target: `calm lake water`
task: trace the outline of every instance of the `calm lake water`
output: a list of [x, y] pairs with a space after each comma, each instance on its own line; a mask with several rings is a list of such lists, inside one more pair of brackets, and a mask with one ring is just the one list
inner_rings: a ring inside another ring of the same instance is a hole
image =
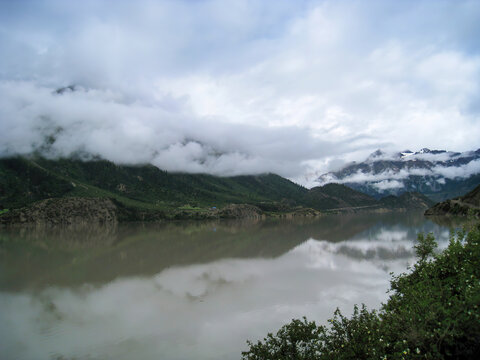
[[413, 246], [417, 232], [433, 232], [443, 247], [447, 245], [449, 236], [449, 224], [437, 224], [418, 214], [398, 214], [331, 216], [315, 220], [244, 222], [208, 222], [156, 224], [135, 224], [96, 228], [28, 228], [0, 229], [0, 358], [4, 360], [17, 359], [60, 359], [64, 360], [99, 359], [239, 359], [248, 339], [257, 340], [290, 320], [306, 315], [308, 319], [322, 323], [331, 317], [336, 306], [350, 315], [354, 303], [375, 307], [386, 300], [391, 272], [403, 272], [414, 260]]

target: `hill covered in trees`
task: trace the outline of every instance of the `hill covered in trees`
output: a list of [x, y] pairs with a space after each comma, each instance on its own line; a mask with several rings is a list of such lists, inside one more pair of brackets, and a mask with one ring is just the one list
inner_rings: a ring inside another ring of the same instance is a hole
[[[314, 188], [309, 190], [282, 177], [274, 174], [250, 175], [230, 177], [221, 177], [203, 174], [168, 173], [150, 165], [118, 165], [105, 160], [84, 161], [77, 159], [65, 159], [51, 160], [38, 156], [5, 158], [0, 160], [0, 207], [5, 214], [7, 209], [31, 208], [32, 204], [45, 201], [36, 205], [37, 211], [63, 212], [67, 203], [70, 217], [81, 216], [90, 209], [81, 209], [79, 215], [75, 211], [75, 198], [102, 199], [108, 198], [113, 204], [108, 203], [108, 207], [117, 209], [118, 214], [112, 217], [121, 220], [155, 220], [160, 218], [209, 217], [242, 217], [249, 214], [259, 216], [286, 213], [295, 213], [299, 215], [318, 215], [318, 212], [335, 212], [368, 210], [379, 211], [406, 209], [412, 207], [412, 201], [404, 201], [400, 198], [386, 202], [378, 200], [342, 185], [334, 184]], [[28, 220], [32, 215], [30, 210], [24, 210], [22, 217]], [[98, 213], [99, 203], [82, 201], [83, 204], [92, 204]], [[3, 215], [3, 222], [14, 221], [15, 217]], [[54, 201], [63, 198], [70, 198], [68, 202]], [[422, 206], [426, 198], [415, 205]], [[250, 206], [238, 208], [241, 203]], [[45, 199], [54, 199], [46, 203]], [[233, 209], [231, 204], [238, 205]]]
[[480, 216], [480, 185], [476, 187], [476, 188], [464, 195], [459, 197], [441, 202], [436, 204], [425, 212], [426, 215], [466, 215], [471, 212], [477, 216]]

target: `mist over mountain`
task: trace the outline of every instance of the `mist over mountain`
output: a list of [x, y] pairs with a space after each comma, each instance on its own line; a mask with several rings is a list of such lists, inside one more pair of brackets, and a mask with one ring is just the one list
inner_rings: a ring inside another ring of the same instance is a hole
[[323, 174], [315, 181], [320, 185], [331, 183], [341, 183], [375, 197], [379, 198], [388, 195], [399, 195], [405, 192], [418, 191], [437, 201], [443, 200], [464, 194], [480, 183], [480, 149], [475, 151], [457, 152], [424, 148], [415, 152], [408, 150], [397, 152], [386, 152], [378, 150], [371, 154], [365, 161], [358, 163], [351, 163], [337, 171]]
[[188, 0], [166, 1], [84, 1], [38, 0], [34, 1], [0, 1], [0, 157], [38, 153], [52, 159], [70, 157], [86, 159], [101, 158], [120, 164], [152, 164], [163, 170], [228, 176], [272, 172], [303, 184], [306, 174], [330, 172], [340, 164], [363, 158], [374, 149], [417, 148], [420, 144], [433, 148], [446, 147], [463, 151], [478, 148], [480, 104], [479, 100], [480, 58], [480, 3], [467, 0], [445, 1], [334, 1], [314, 0], [296, 1]]
[[308, 130], [293, 126], [270, 128], [262, 125], [232, 124], [214, 118], [206, 119], [181, 108], [179, 99], [167, 99], [162, 103], [152, 104], [129, 98], [123, 94], [110, 91], [87, 88], [78, 85], [59, 88], [40, 87], [27, 83], [4, 83], [0, 82], [0, 93], [5, 95], [0, 98], [0, 118], [11, 121], [0, 122], [0, 157], [36, 152], [51, 159], [69, 157], [85, 159], [102, 158], [121, 164], [152, 164], [163, 170], [192, 173], [206, 173], [225, 176], [271, 172], [290, 177], [306, 171], [304, 160], [313, 154], [332, 155], [346, 150], [348, 146], [340, 141], [334, 145], [329, 141], [316, 139]]

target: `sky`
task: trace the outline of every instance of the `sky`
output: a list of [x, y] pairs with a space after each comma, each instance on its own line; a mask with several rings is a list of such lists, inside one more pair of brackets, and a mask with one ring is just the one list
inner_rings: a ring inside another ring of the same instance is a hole
[[[388, 151], [426, 148], [459, 151], [476, 150], [480, 145], [480, 1], [405, 0], [274, 1], [222, 0], [128, 1], [0, 0], [0, 157], [39, 151], [50, 157], [77, 156], [84, 158], [101, 157], [122, 164], [151, 163], [165, 170], [223, 175], [253, 174], [273, 172], [301, 183], [310, 176], [337, 169], [352, 160], [360, 161], [378, 148]], [[75, 85], [74, 91], [55, 92], [59, 88]]]

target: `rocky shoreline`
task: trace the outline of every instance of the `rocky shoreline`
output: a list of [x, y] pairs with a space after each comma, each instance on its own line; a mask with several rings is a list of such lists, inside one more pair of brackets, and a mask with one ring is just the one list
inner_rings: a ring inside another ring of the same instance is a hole
[[107, 223], [114, 223], [118, 221], [118, 208], [111, 199], [97, 198], [53, 198], [36, 202], [29, 206], [12, 210], [0, 216], [0, 224], [35, 224], [64, 225], [88, 223], [98, 224]]
[[0, 215], [0, 224], [4, 225], [23, 224], [48, 225], [95, 224], [115, 223], [133, 221], [193, 220], [224, 219], [253, 219], [258, 220], [273, 217], [289, 218], [298, 217], [317, 217], [323, 215], [319, 211], [308, 208], [301, 208], [279, 213], [267, 212], [254, 205], [246, 204], [229, 204], [220, 209], [213, 208], [209, 209], [176, 209], [169, 212], [158, 210], [142, 210], [127, 207], [114, 199], [106, 198], [90, 198], [68, 197], [66, 198], [53, 198], [39, 201], [25, 207], [12, 210]]

